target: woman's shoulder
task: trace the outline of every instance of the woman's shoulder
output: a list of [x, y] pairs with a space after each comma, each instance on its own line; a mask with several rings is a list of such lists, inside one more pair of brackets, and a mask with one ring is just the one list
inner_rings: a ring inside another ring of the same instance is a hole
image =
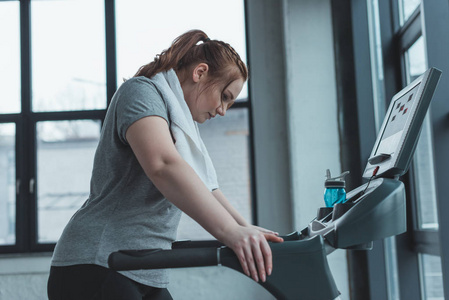
[[142, 88], [155, 89], [155, 86], [152, 80], [144, 76], [136, 76], [138, 77], [133, 77], [125, 80], [118, 89], [122, 89], [137, 88], [135, 87]]
[[162, 98], [160, 93], [157, 88], [152, 81], [148, 78], [143, 76], [133, 77], [127, 80], [118, 88], [117, 92], [121, 98], [132, 98], [144, 96], [146, 99], [147, 97], [154, 98]]

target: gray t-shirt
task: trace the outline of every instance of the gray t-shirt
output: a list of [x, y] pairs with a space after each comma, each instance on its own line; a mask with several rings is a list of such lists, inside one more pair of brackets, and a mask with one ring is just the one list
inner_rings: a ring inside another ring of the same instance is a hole
[[[170, 249], [172, 241], [176, 238], [176, 232], [182, 212], [163, 196], [145, 174], [126, 140], [126, 130], [136, 121], [147, 116], [160, 116], [168, 121], [167, 105], [161, 95], [149, 79], [144, 76], [130, 79], [123, 83], [114, 96], [108, 109], [94, 161], [89, 198], [70, 220], [57, 244], [53, 255], [52, 266], [65, 266], [77, 264], [95, 264], [106, 267], [109, 254], [120, 249], [140, 249], [157, 248]], [[167, 270], [140, 270], [119, 272], [140, 283], [161, 288], [166, 287], [168, 283]]]

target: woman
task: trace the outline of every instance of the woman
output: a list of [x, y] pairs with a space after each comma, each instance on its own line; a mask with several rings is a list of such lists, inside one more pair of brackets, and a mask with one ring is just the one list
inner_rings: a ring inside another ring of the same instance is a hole
[[272, 270], [271, 251], [267, 241], [282, 242], [281, 238], [271, 231], [248, 224], [232, 206], [218, 188], [215, 171], [199, 134], [196, 122], [201, 123], [218, 115], [224, 116], [227, 110], [234, 102], [248, 76], [247, 68], [233, 48], [222, 41], [210, 40], [205, 33], [199, 30], [192, 30], [178, 37], [169, 48], [156, 57], [154, 61], [140, 68], [136, 75], [122, 84], [115, 94], [108, 109], [95, 157], [89, 198], [69, 222], [55, 248], [48, 286], [49, 299], [172, 299], [167, 289], [168, 279], [167, 270], [148, 270], [117, 272], [107, 269], [107, 259], [110, 253], [122, 249], [170, 248], [175, 237], [181, 211], [185, 212], [219, 240], [234, 250], [245, 273], [255, 280], [265, 280]]

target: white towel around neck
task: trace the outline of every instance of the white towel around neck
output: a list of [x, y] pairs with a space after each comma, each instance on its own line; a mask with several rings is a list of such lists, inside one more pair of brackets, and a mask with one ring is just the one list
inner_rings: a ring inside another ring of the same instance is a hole
[[178, 78], [174, 70], [161, 72], [152, 77], [151, 80], [162, 95], [162, 97], [167, 104], [170, 121], [170, 129], [176, 141], [175, 146], [181, 156], [195, 171], [209, 189], [212, 190], [218, 188], [217, 176], [214, 167], [207, 150], [201, 138], [197, 124], [193, 119], [191, 112], [185, 101], [183, 92]]

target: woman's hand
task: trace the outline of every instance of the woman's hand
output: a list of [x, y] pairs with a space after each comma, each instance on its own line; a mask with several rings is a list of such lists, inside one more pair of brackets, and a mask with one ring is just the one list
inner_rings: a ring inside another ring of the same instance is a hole
[[257, 226], [253, 225], [251, 225], [249, 226], [261, 232], [262, 232], [267, 240], [267, 241], [274, 242], [283, 242], [283, 239], [280, 237], [278, 232], [274, 232], [274, 231]]
[[227, 237], [223, 242], [233, 250], [237, 256], [244, 272], [248, 276], [252, 277], [255, 281], [259, 281], [259, 277], [264, 283], [266, 280], [266, 276], [270, 275], [273, 269], [271, 249], [267, 241], [283, 242], [282, 238], [278, 237], [270, 231], [262, 232], [257, 226], [244, 226], [238, 225], [229, 229]]

